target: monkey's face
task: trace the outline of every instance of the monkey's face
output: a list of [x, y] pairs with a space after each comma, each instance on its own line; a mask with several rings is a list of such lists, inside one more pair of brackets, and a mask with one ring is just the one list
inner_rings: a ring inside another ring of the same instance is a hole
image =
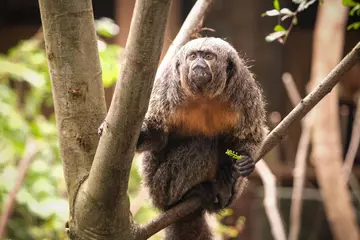
[[177, 56], [175, 67], [176, 71], [176, 79], [180, 82], [182, 90], [189, 96], [199, 97], [208, 97], [213, 98], [225, 94], [225, 89], [228, 84], [231, 83], [230, 79], [234, 70], [233, 66], [234, 66], [231, 55], [237, 55], [236, 51], [227, 43], [221, 39], [211, 38], [199, 38], [201, 39], [196, 39], [189, 42], [182, 47]]
[[215, 60], [216, 62], [216, 56], [215, 54], [211, 52], [199, 51], [191, 51], [186, 57], [186, 61], [189, 68], [187, 79], [189, 80], [188, 84], [192, 85], [197, 89], [201, 91], [203, 91], [210, 82], [212, 81], [213, 77], [213, 72], [211, 68], [212, 65]]

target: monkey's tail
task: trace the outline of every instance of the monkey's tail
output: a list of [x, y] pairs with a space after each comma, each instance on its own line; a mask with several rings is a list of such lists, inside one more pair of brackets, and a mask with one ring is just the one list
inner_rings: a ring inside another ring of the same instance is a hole
[[204, 210], [197, 210], [180, 220], [167, 227], [165, 230], [165, 240], [212, 240], [212, 235], [208, 225], [206, 221], [205, 212]]

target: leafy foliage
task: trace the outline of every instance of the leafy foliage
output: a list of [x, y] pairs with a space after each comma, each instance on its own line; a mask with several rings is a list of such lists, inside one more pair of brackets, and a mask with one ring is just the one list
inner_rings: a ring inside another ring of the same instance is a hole
[[[292, 0], [294, 4], [298, 4], [297, 10], [293, 11], [287, 8], [281, 8], [279, 0], [273, 0], [273, 5], [274, 9], [269, 10], [262, 14], [262, 16], [271, 16], [269, 17], [278, 16], [278, 24], [274, 27], [274, 31], [266, 36], [265, 39], [268, 43], [276, 40], [284, 45], [294, 25], [297, 25], [298, 21], [297, 14], [305, 10], [310, 6], [316, 2], [316, 0]], [[343, 5], [351, 8], [349, 15], [354, 17], [355, 15], [360, 16], [360, 3], [356, 2], [353, 0], [343, 0]], [[360, 28], [360, 22], [354, 22], [347, 27], [347, 30], [356, 29]], [[291, 22], [287, 29], [282, 25], [285, 20], [291, 18]], [[319, 0], [320, 5], [324, 3], [323, 0]]]
[[[8, 222], [7, 238], [12, 239], [23, 240], [36, 239], [65, 239], [64, 227], [68, 217], [68, 205], [66, 189], [60, 156], [53, 107], [50, 77], [48, 69], [42, 34], [39, 32], [31, 38], [20, 42], [5, 55], [0, 55], [0, 173], [0, 204], [2, 213], [9, 200], [9, 192], [13, 189], [18, 176], [18, 164], [22, 158], [27, 157], [25, 150], [30, 140], [35, 142], [37, 151], [31, 162], [24, 181], [17, 195], [14, 210]], [[118, 46], [106, 44], [104, 40], [99, 39], [99, 54], [101, 62], [103, 75], [103, 82], [105, 87], [110, 86], [116, 81], [120, 66], [118, 59], [121, 55], [122, 49]], [[110, 19], [101, 19], [96, 21], [97, 31], [100, 36], [111, 37], [118, 33], [118, 28]], [[134, 178], [130, 182], [133, 186], [132, 191], [136, 191], [135, 185], [139, 186], [139, 176], [134, 168], [133, 173]]]

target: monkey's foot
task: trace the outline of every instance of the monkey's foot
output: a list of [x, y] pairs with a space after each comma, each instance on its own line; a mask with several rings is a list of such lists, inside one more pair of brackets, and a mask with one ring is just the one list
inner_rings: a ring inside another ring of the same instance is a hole
[[236, 179], [241, 176], [243, 177], [247, 177], [248, 176], [254, 171], [255, 167], [255, 162], [250, 156], [244, 155], [240, 155], [242, 156], [241, 160], [234, 160], [233, 171], [233, 177]]
[[215, 183], [213, 182], [207, 181], [209, 182], [204, 182], [199, 184], [195, 186], [190, 190], [188, 192], [185, 196], [185, 198], [194, 197], [200, 197], [203, 208], [207, 209], [211, 207], [213, 204], [218, 202], [217, 196], [217, 187]]

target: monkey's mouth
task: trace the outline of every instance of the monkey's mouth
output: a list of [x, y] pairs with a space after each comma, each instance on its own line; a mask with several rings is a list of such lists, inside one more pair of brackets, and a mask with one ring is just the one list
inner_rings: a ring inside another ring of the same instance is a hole
[[212, 73], [207, 69], [195, 68], [191, 70], [189, 74], [189, 80], [190, 80], [192, 84], [194, 84], [198, 87], [202, 88], [206, 86], [206, 84], [210, 83], [212, 79]]

